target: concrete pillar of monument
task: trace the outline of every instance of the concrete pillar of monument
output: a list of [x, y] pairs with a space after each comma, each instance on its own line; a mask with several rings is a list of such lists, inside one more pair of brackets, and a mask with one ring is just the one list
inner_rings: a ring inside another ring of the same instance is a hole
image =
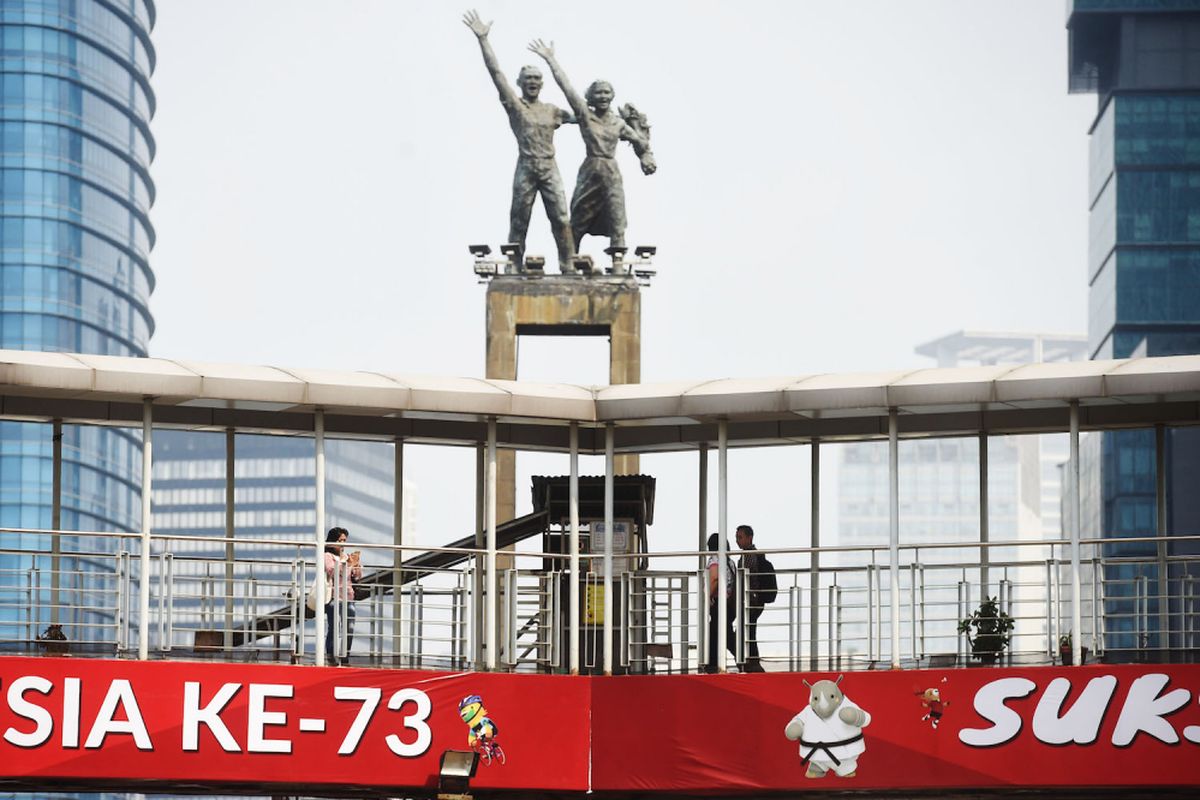
[[[587, 278], [548, 275], [536, 280], [499, 275], [490, 282], [487, 294], [486, 351], [486, 378], [515, 380], [518, 376], [517, 336], [607, 336], [610, 341], [610, 384], [640, 383], [640, 290], [634, 278], [607, 276]], [[498, 456], [497, 496], [497, 522], [511, 520], [515, 515], [515, 452], [503, 449]], [[637, 474], [640, 469], [638, 455], [619, 455], [615, 462], [615, 474]]]

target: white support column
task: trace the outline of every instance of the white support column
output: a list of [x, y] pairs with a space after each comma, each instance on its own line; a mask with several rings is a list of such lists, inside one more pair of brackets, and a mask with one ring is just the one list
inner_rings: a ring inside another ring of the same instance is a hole
[[484, 593], [486, 582], [486, 551], [487, 463], [487, 443], [476, 446], [476, 509], [474, 535], [474, 549], [472, 577], [473, 649], [473, 662], [475, 670], [482, 670], [485, 666], [484, 660], [486, 615]]
[[889, 413], [889, 542], [890, 568], [890, 630], [891, 664], [892, 669], [900, 669], [900, 608], [899, 595], [900, 591], [899, 570], [899, 502], [898, 455], [898, 413], [896, 408], [890, 408]]
[[717, 651], [717, 669], [720, 674], [726, 672], [726, 660], [725, 655], [728, 645], [728, 612], [726, 587], [729, 578], [727, 565], [728, 549], [727, 537], [728, 525], [727, 491], [728, 481], [727, 455], [728, 443], [728, 420], [719, 420], [718, 425], [718, 470], [719, 474], [718, 501], [719, 506], [718, 513], [718, 575], [717, 598], [718, 610]]
[[235, 573], [234, 566], [234, 540], [235, 530], [234, 525], [235, 491], [235, 432], [233, 428], [227, 428], [225, 432], [225, 564], [224, 611], [224, 649], [230, 652], [233, 648], [234, 582]]
[[315, 609], [314, 658], [316, 666], [325, 666], [325, 630], [330, 621], [326, 619], [324, 598], [326, 597], [326, 577], [324, 565], [325, 519], [325, 427], [323, 410], [319, 408], [314, 410], [315, 468], [315, 508], [314, 553], [315, 579], [314, 577]]
[[613, 584], [612, 579], [613, 563], [614, 485], [614, 449], [615, 429], [613, 423], [607, 423], [605, 430], [605, 471], [604, 517], [605, 529], [603, 560], [604, 571], [603, 614], [603, 636], [604, 648], [603, 669], [604, 675], [611, 675], [613, 668], [613, 644], [614, 640], [613, 619]]
[[61, 533], [62, 467], [62, 419], [54, 419], [52, 431], [52, 448], [53, 452], [52, 471], [52, 536], [51, 549], [52, 553], [51, 564], [51, 623], [60, 624], [61, 586]]
[[497, 625], [498, 617], [499, 586], [497, 572], [497, 543], [496, 528], [497, 506], [497, 435], [496, 418], [488, 418], [487, 429], [486, 462], [486, 500], [485, 505], [486, 527], [486, 633], [485, 637], [486, 667], [490, 672], [496, 670], [500, 645]]
[[989, 456], [988, 452], [989, 440], [986, 431], [980, 431], [979, 436], [979, 537], [981, 545], [980, 550], [980, 565], [981, 599], [986, 600], [989, 596], [989, 576], [990, 548], [986, 546], [990, 539], [989, 523], [989, 494], [988, 490], [989, 478]]
[[698, 533], [699, 569], [705, 569], [708, 531], [708, 486], [709, 482], [708, 457], [708, 444], [701, 444], [698, 451], [699, 461], [698, 494]]
[[579, 430], [577, 421], [572, 421], [570, 425], [569, 486], [569, 579], [569, 664], [570, 674], [578, 675], [580, 667], [580, 567], [579, 544]]
[[404, 521], [403, 517], [404, 499], [404, 440], [400, 437], [394, 437], [394, 467], [393, 532], [392, 585], [392, 643], [393, 663], [399, 667], [402, 658], [403, 614], [403, 566], [404, 554], [401, 548], [404, 542]]
[[150, 589], [151, 513], [152, 487], [152, 402], [150, 398], [145, 398], [143, 408], [143, 453], [141, 543], [140, 566], [139, 630], [138, 659], [148, 660]]
[[819, 441], [814, 438], [811, 443], [811, 521], [810, 525], [811, 537], [810, 545], [812, 549], [810, 567], [810, 670], [818, 669], [819, 635], [820, 588], [820, 458]]
[[1078, 400], [1071, 400], [1070, 405], [1070, 492], [1071, 515], [1072, 521], [1070, 528], [1071, 586], [1071, 623], [1073, 664], [1080, 665], [1082, 660], [1081, 606], [1080, 601], [1080, 464], [1079, 439], [1080, 425]]
[[1169, 587], [1167, 535], [1165, 427], [1162, 423], [1155, 425], [1156, 455], [1156, 523], [1158, 575], [1158, 609], [1159, 649], [1166, 651], [1170, 647], [1169, 612]]

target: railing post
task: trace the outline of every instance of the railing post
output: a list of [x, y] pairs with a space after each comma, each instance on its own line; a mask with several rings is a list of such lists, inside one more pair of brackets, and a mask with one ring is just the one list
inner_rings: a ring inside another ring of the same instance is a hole
[[517, 637], [520, 623], [519, 618], [517, 573], [516, 569], [507, 569], [505, 573], [505, 584], [504, 595], [507, 612], [507, 635], [508, 639], [504, 660], [507, 665], [515, 667], [517, 663]]
[[708, 486], [709, 482], [708, 457], [708, 444], [701, 443], [698, 449], [698, 466], [699, 470], [698, 481], [698, 568], [703, 570], [706, 566], [706, 555], [708, 531]]
[[[965, 579], [958, 582], [958, 617], [960, 620], [965, 619], [971, 614], [970, 604], [970, 590], [969, 585]], [[958, 645], [959, 657], [969, 664], [970, 652], [969, 641], [966, 633], [961, 633], [958, 638]]]
[[139, 660], [148, 660], [150, 589], [151, 519], [152, 484], [152, 400], [145, 397], [143, 405], [143, 454], [141, 544], [140, 562], [139, 631], [138, 656]]
[[711, 666], [709, 658], [709, 640], [710, 634], [707, 616], [711, 598], [711, 592], [707, 568], [698, 571], [698, 594], [699, 604], [697, 616], [698, 624], [698, 634], [697, 638], [698, 648], [697, 665]]

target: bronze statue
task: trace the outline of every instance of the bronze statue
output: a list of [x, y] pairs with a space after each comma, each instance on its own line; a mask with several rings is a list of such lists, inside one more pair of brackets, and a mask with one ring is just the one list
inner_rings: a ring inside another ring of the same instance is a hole
[[535, 198], [540, 192], [556, 244], [561, 272], [574, 272], [571, 260], [575, 250], [562, 181], [556, 164], [553, 138], [555, 130], [563, 124], [576, 122], [571, 113], [538, 99], [543, 82], [542, 72], [535, 66], [522, 66], [516, 82], [521, 91], [520, 97], [506, 81], [487, 38], [492, 22], [484, 24], [473, 9], [464, 15], [463, 21], [478, 38], [486, 67], [496, 86], [518, 144], [519, 155], [514, 176], [508, 242], [520, 245], [518, 264], [523, 261], [527, 231]]
[[585, 145], [586, 157], [579, 170], [570, 208], [570, 221], [574, 243], [577, 247], [585, 234], [609, 236], [611, 248], [623, 248], [626, 224], [625, 203], [622, 177], [615, 159], [617, 143], [621, 139], [630, 142], [639, 158], [643, 173], [649, 175], [655, 173], [656, 165], [649, 143], [649, 125], [645, 117], [631, 105], [623, 106], [619, 114], [610, 108], [615, 94], [610, 83], [598, 80], [589, 86], [583, 99], [574, 90], [554, 56], [553, 43], [547, 44], [538, 39], [529, 44], [529, 49], [547, 62], [553, 76], [567, 98], [578, 122]]

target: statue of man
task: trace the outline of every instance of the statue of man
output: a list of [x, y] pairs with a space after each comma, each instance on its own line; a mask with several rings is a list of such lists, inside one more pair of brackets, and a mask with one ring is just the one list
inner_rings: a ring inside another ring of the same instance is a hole
[[575, 272], [571, 260], [575, 252], [564, 189], [555, 158], [553, 139], [555, 130], [565, 123], [574, 123], [575, 119], [571, 113], [538, 99], [543, 83], [542, 71], [533, 66], [522, 66], [516, 82], [521, 91], [520, 97], [506, 81], [488, 39], [491, 23], [483, 23], [476, 11], [468, 11], [462, 20], [478, 38], [485, 64], [499, 92], [500, 100], [508, 115], [512, 130], [517, 140], [519, 155], [514, 176], [508, 242], [520, 245], [519, 264], [524, 258], [526, 236], [535, 197], [540, 193], [557, 247], [561, 272]]
[[649, 143], [649, 124], [645, 116], [630, 104], [623, 106], [619, 113], [611, 108], [615, 92], [607, 81], [595, 80], [581, 97], [574, 89], [555, 57], [553, 44], [536, 39], [527, 48], [544, 59], [574, 112], [585, 146], [586, 157], [580, 168], [570, 208], [572, 236], [577, 247], [587, 234], [610, 237], [610, 248], [624, 248], [626, 224], [625, 201], [622, 177], [615, 158], [618, 141], [630, 142], [639, 160], [642, 172], [648, 176], [658, 169]]

